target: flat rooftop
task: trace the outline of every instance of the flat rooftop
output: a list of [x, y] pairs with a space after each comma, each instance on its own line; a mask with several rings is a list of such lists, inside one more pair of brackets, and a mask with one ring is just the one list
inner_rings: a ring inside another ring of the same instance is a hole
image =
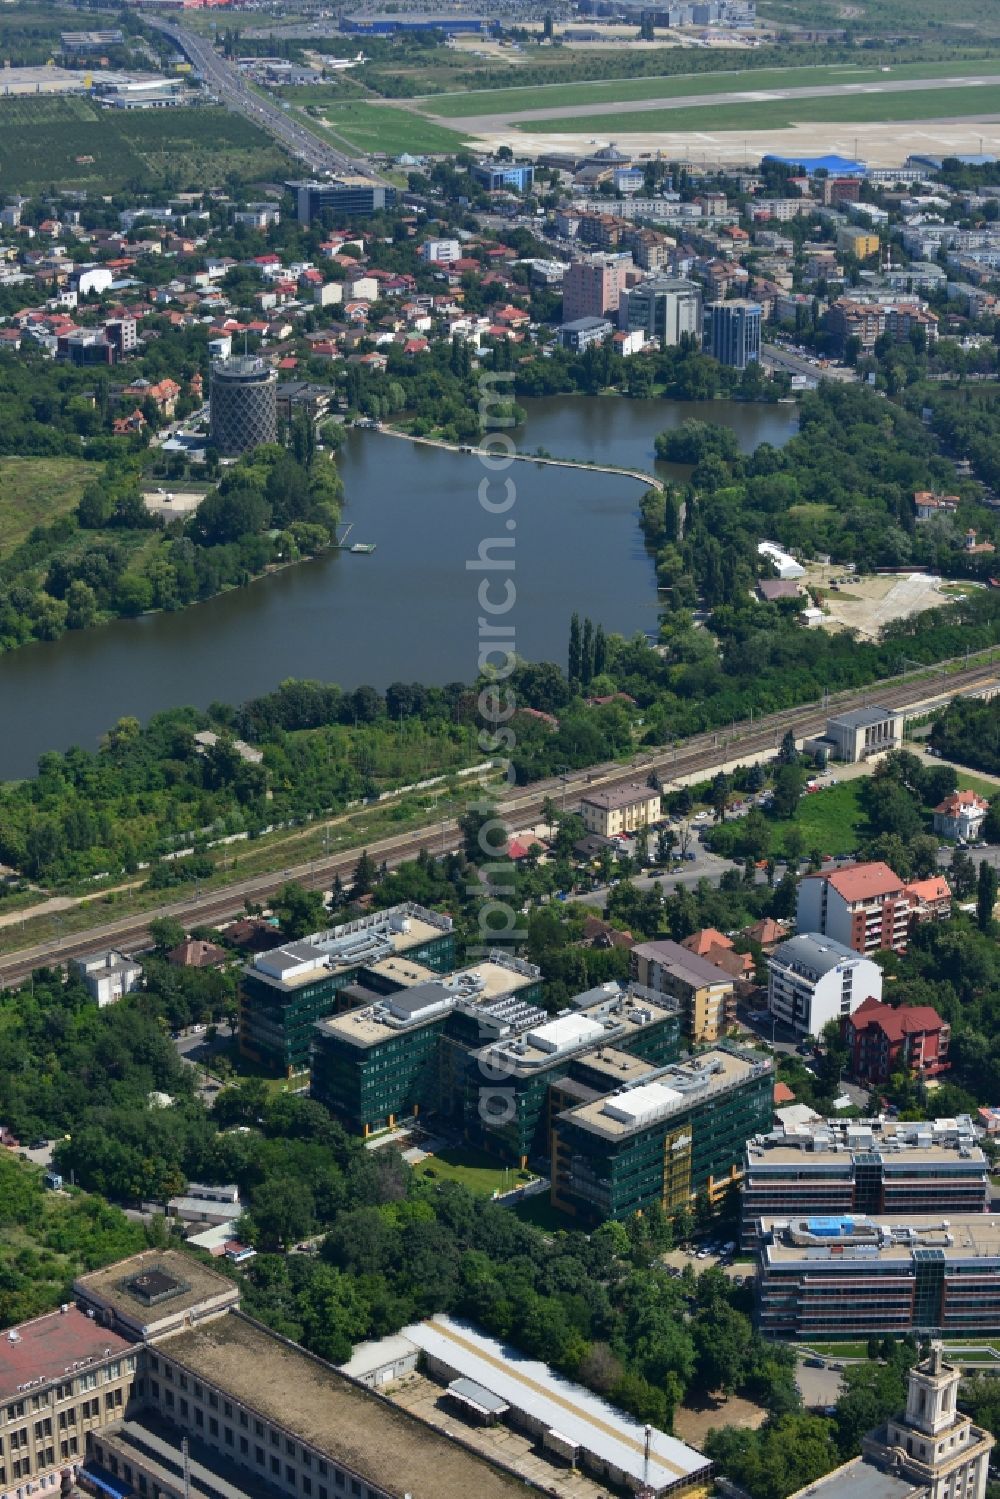
[[562, 1117], [596, 1135], [612, 1140], [622, 1139], [686, 1109], [720, 1095], [755, 1076], [772, 1073], [774, 1064], [755, 1055], [718, 1048], [660, 1070], [655, 1080], [616, 1092], [606, 1097], [565, 1112]]
[[[587, 1452], [607, 1462], [640, 1484], [643, 1478], [646, 1429], [638, 1421], [601, 1400], [598, 1396], [474, 1327], [442, 1314], [404, 1329], [404, 1335], [435, 1360], [452, 1370], [456, 1376], [470, 1380], [516, 1411], [524, 1411]], [[702, 1473], [707, 1478], [712, 1464], [701, 1453], [656, 1428], [651, 1428], [648, 1482], [655, 1491]]]
[[862, 1457], [858, 1457], [814, 1481], [801, 1493], [810, 1495], [810, 1499], [909, 1499], [913, 1495], [926, 1493], [925, 1487], [915, 1485], [906, 1479], [882, 1470]]
[[[430, 980], [416, 982], [396, 993], [378, 997], [372, 1004], [321, 1020], [314, 1027], [320, 1034], [359, 1046], [366, 1046], [386, 1039], [402, 1030], [432, 1021], [460, 1005], [485, 1009], [539, 982], [540, 971], [529, 963], [487, 960], [447, 976], [433, 975]], [[544, 1013], [528, 1002], [521, 1006], [526, 1017], [544, 1018]]]
[[31, 1380], [62, 1378], [72, 1365], [103, 1361], [105, 1355], [128, 1351], [133, 1345], [117, 1334], [99, 1325], [75, 1305], [70, 1305], [65, 1312], [57, 1311], [21, 1324], [0, 1335], [0, 1401], [15, 1394], [20, 1386]]
[[396, 984], [401, 988], [433, 981], [440, 977], [433, 969], [414, 959], [394, 955], [394, 956], [378, 960], [366, 966], [364, 973], [377, 975]]
[[[530, 1028], [505, 1037], [483, 1049], [482, 1057], [502, 1067], [505, 1075], [529, 1075], [572, 1053], [585, 1052], [604, 1047], [618, 1047], [630, 1037], [678, 1012], [677, 1002], [635, 984], [625, 986], [612, 982], [571, 999], [571, 1008]], [[651, 1070], [648, 1062], [640, 1069], [644, 1073]], [[631, 1080], [622, 1072], [618, 1082]]]
[[[855, 1231], [839, 1235], [831, 1233], [824, 1238], [813, 1234], [807, 1243], [789, 1243], [790, 1234], [812, 1223], [833, 1221], [803, 1216], [760, 1219], [761, 1251], [767, 1265], [802, 1263], [845, 1264], [861, 1268], [874, 1262], [906, 1264], [920, 1254], [938, 1251], [946, 1262], [1000, 1261], [1000, 1217], [979, 1214], [960, 1217], [907, 1217], [902, 1225], [885, 1218], [867, 1219], [854, 1214]], [[986, 1264], [983, 1272], [997, 1273], [994, 1266]]]
[[865, 1120], [818, 1119], [757, 1136], [747, 1143], [747, 1158], [750, 1174], [764, 1174], [770, 1169], [785, 1167], [805, 1169], [813, 1165], [838, 1166], [848, 1175], [858, 1158], [877, 1157], [889, 1174], [921, 1165], [965, 1164], [970, 1174], [986, 1171], [986, 1158], [974, 1138], [972, 1122], [968, 1115], [953, 1119], [908, 1122], [878, 1118]]
[[365, 967], [405, 953], [412, 948], [446, 935], [452, 930], [452, 921], [410, 903], [372, 914], [296, 941], [286, 943], [257, 955], [244, 972], [284, 992], [291, 992], [325, 973], [335, 974], [346, 970]]
[[878, 725], [886, 721], [900, 716], [902, 710], [875, 706], [871, 706], [831, 717], [827, 723], [850, 729], [856, 729]]
[[[86, 1300], [98, 1300], [127, 1321], [137, 1321], [145, 1325], [156, 1322], [161, 1315], [173, 1316], [231, 1292], [234, 1299], [238, 1297], [238, 1287], [235, 1282], [202, 1264], [197, 1258], [177, 1250], [157, 1250], [153, 1249], [80, 1277], [74, 1283], [74, 1288]], [[238, 1216], [239, 1208], [231, 1204], [233, 1216]], [[202, 1201], [198, 1206], [209, 1207], [214, 1205]]]
[[196, 1328], [169, 1335], [157, 1343], [164, 1355], [326, 1456], [402, 1499], [404, 1493], [419, 1499], [510, 1499], [524, 1494], [524, 1484], [461, 1448], [458, 1444], [352, 1383], [335, 1369], [293, 1345], [286, 1343], [240, 1314], [234, 1312]]

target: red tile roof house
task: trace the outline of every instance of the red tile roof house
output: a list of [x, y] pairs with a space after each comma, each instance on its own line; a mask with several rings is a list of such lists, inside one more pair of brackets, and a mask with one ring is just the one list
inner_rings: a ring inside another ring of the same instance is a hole
[[683, 948], [706, 959], [738, 980], [752, 980], [754, 972], [754, 961], [751, 954], [735, 952], [733, 941], [715, 928], [706, 928], [692, 934], [680, 943]]
[[948, 1068], [947, 1056], [950, 1039], [950, 1027], [931, 1006], [893, 1007], [869, 997], [844, 1023], [845, 1040], [851, 1055], [852, 1076], [862, 1081], [884, 1085], [893, 1073], [905, 1071], [933, 1078]]
[[933, 831], [945, 837], [968, 840], [977, 839], [989, 810], [989, 803], [970, 789], [952, 793], [934, 808], [933, 821]]

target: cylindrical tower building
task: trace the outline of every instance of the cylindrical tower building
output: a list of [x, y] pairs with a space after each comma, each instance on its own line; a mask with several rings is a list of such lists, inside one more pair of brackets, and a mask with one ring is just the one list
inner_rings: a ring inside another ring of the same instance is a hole
[[261, 357], [240, 356], [214, 362], [211, 371], [210, 402], [211, 440], [221, 455], [232, 457], [266, 443], [277, 441], [276, 391], [277, 374]]

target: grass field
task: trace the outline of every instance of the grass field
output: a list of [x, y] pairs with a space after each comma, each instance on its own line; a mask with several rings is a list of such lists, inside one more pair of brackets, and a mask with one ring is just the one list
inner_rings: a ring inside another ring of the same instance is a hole
[[289, 166], [289, 158], [253, 124], [220, 108], [196, 107], [150, 112], [105, 111], [84, 98], [19, 97], [0, 99], [0, 192], [27, 191], [61, 185], [110, 192], [126, 187], [145, 189], [168, 185], [177, 190], [222, 186], [231, 174], [250, 181], [282, 175]]
[[[882, 77], [878, 68], [842, 64], [826, 66], [734, 70], [716, 73], [686, 74], [554, 84], [538, 88], [511, 88], [494, 91], [485, 90], [435, 96], [418, 101], [420, 108], [440, 118], [467, 117], [479, 112], [490, 115], [550, 107], [693, 98], [745, 90], [759, 90], [873, 82]], [[895, 80], [977, 76], [1000, 65], [1000, 58], [946, 63], [918, 63], [893, 66], [891, 77]]]
[[512, 1188], [531, 1178], [531, 1173], [522, 1173], [511, 1167], [505, 1168], [492, 1157], [472, 1149], [455, 1147], [430, 1156], [414, 1168], [417, 1175], [426, 1179], [458, 1182], [477, 1194], [491, 1196], [498, 1191]]
[[35, 525], [46, 524], [75, 507], [86, 484], [96, 473], [95, 466], [82, 460], [70, 458], [38, 458], [9, 456], [0, 458], [0, 557], [5, 556], [25, 539]]
[[971, 789], [989, 800], [1000, 794], [1000, 785], [995, 781], [961, 770], [957, 770], [957, 782], [960, 790]]
[[[886, 123], [1000, 114], [1000, 90], [995, 86], [961, 85], [897, 93], [872, 93], [683, 107], [644, 111], [617, 117], [617, 128], [627, 130], [631, 123], [637, 131], [696, 131], [709, 133], [779, 129], [802, 123]], [[609, 116], [577, 115], [525, 122], [522, 128], [534, 134], [590, 134], [607, 128]]]
[[794, 826], [803, 833], [807, 853], [817, 848], [825, 854], [851, 853], [857, 848], [866, 819], [860, 803], [860, 790], [864, 781], [859, 778], [806, 795], [801, 799], [794, 821], [774, 823], [773, 851], [779, 855], [785, 847], [785, 834]]
[[416, 154], [452, 152], [460, 149], [465, 138], [459, 133], [405, 109], [366, 102], [340, 102], [323, 108], [322, 117], [340, 140], [348, 142], [359, 151], [382, 152], [392, 155], [408, 152]]

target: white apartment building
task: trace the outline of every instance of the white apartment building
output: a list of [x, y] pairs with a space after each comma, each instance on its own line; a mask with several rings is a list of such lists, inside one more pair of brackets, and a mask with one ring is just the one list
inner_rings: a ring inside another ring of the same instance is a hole
[[877, 964], [842, 943], [818, 933], [804, 933], [781, 943], [769, 959], [768, 1004], [771, 1014], [800, 1035], [818, 1037], [827, 1023], [851, 1015], [869, 996], [881, 1000], [883, 977]]

